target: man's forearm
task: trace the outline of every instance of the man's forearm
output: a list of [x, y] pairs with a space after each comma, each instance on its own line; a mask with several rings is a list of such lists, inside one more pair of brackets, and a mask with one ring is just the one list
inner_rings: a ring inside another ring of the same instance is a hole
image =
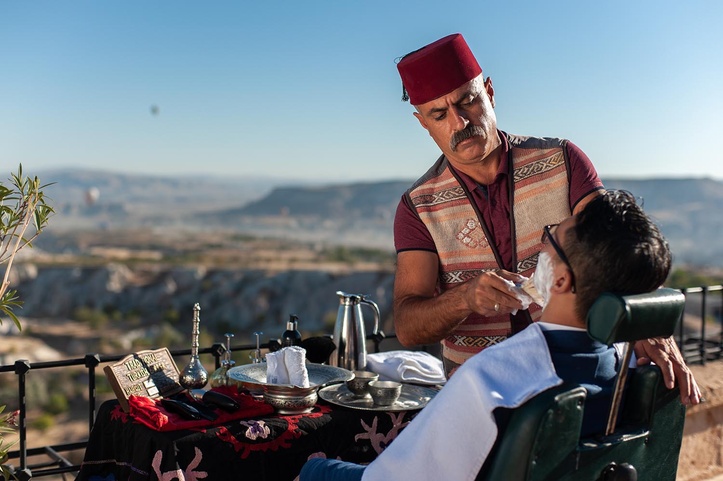
[[472, 312], [467, 303], [464, 292], [464, 286], [460, 286], [433, 297], [412, 296], [395, 301], [394, 308], [395, 332], [399, 341], [405, 346], [436, 343], [444, 338]]

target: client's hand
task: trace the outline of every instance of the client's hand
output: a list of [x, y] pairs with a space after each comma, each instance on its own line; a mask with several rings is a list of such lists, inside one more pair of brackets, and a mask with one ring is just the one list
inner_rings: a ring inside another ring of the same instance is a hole
[[676, 379], [679, 385], [681, 403], [688, 405], [695, 405], [701, 403], [701, 393], [692, 373], [685, 363], [681, 354], [673, 338], [668, 338], [655, 338], [637, 341], [635, 345], [635, 352], [637, 359], [637, 365], [645, 365], [653, 362], [660, 367], [666, 386], [670, 389], [674, 388]]

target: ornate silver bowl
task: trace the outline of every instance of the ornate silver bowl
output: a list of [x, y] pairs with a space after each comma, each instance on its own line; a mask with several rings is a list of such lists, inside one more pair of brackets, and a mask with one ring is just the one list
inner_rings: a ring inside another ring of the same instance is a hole
[[267, 383], [266, 372], [266, 362], [231, 367], [227, 373], [229, 385], [236, 385], [238, 389], [247, 391], [256, 396], [263, 396], [264, 401], [273, 406], [279, 414], [299, 414], [311, 411], [318, 399], [318, 390], [322, 387], [336, 383], [341, 383], [353, 378], [354, 374], [350, 371], [339, 367], [310, 363], [306, 364], [309, 377], [310, 386], [306, 388], [289, 385]]

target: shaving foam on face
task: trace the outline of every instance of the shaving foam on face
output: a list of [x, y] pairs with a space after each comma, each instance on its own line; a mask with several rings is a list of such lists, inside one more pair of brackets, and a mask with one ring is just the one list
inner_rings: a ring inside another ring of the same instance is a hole
[[535, 300], [535, 302], [544, 308], [549, 298], [553, 279], [553, 270], [551, 256], [545, 252], [540, 252], [536, 269], [534, 275], [532, 276], [534, 287], [538, 294], [539, 300]]

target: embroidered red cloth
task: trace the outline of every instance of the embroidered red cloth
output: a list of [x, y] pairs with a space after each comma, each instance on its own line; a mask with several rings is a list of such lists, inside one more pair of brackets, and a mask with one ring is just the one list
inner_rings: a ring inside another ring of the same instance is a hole
[[235, 387], [222, 386], [211, 390], [227, 395], [239, 403], [240, 409], [233, 412], [227, 412], [221, 409], [214, 409], [218, 417], [215, 421], [202, 420], [190, 420], [167, 410], [160, 403], [160, 399], [155, 400], [147, 397], [133, 395], [129, 397], [130, 415], [134, 420], [156, 431], [169, 431], [195, 429], [202, 429], [223, 424], [234, 420], [268, 415], [274, 413], [274, 408], [265, 402], [257, 400], [248, 394], [238, 393]]

